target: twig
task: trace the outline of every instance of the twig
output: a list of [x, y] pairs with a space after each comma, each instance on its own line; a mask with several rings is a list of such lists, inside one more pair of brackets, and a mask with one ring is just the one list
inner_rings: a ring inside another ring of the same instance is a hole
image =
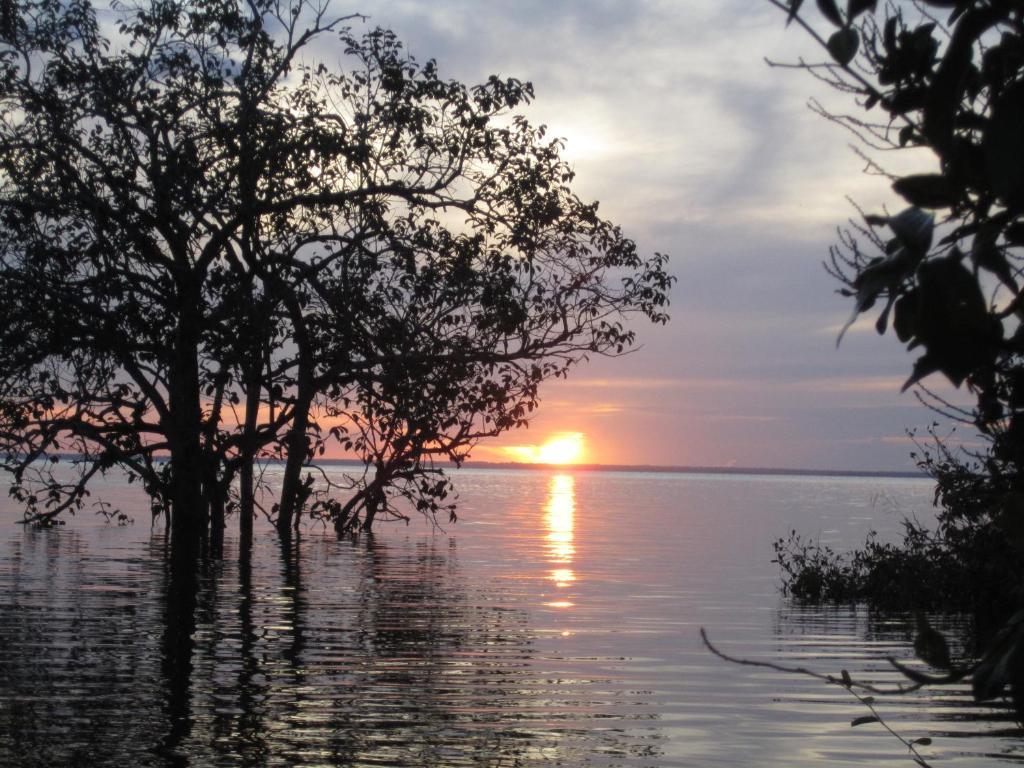
[[[786, 673], [804, 675], [844, 688], [871, 712], [873, 719], [855, 719], [852, 724], [857, 725], [869, 722], [878, 722], [891, 734], [907, 747], [915, 763], [924, 768], [932, 768], [917, 750], [915, 744], [929, 744], [930, 740], [908, 740], [888, 725], [875, 709], [873, 697], [860, 695], [855, 688], [879, 695], [889, 695], [913, 692], [927, 685], [959, 681], [970, 671], [958, 670], [945, 677], [936, 677], [924, 675], [914, 670], [910, 670], [915, 681], [912, 685], [906, 686], [899, 685], [891, 689], [885, 689], [855, 680], [844, 670], [840, 677], [816, 672], [802, 667], [789, 667], [766, 661], [758, 661], [730, 656], [716, 648], [708, 638], [706, 631], [702, 626], [700, 633], [703, 644], [714, 655], [724, 660], [738, 665], [765, 668]], [[909, 669], [890, 657], [888, 660], [897, 670], [906, 675]]]
[[942, 685], [956, 683], [973, 673], [975, 667], [961, 668], [954, 668], [948, 674], [940, 676], [928, 675], [912, 669], [891, 657], [887, 657], [886, 661], [902, 674], [914, 681], [908, 685], [897, 684], [890, 688], [883, 688], [851, 679], [817, 672], [803, 667], [789, 667], [772, 662], [746, 659], [731, 656], [719, 650], [710, 641], [702, 627], [700, 632], [704, 645], [715, 655], [722, 659], [739, 665], [766, 668], [782, 672], [807, 676], [847, 688], [857, 688], [873, 695], [891, 696], [911, 693], [929, 685]]

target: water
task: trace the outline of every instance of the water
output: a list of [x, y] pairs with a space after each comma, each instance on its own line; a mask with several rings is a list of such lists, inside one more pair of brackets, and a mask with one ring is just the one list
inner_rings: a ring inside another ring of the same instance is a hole
[[[699, 627], [730, 654], [893, 683], [885, 657], [912, 658], [910, 624], [904, 616], [874, 616], [861, 607], [807, 608], [782, 599], [770, 542], [794, 528], [839, 547], [857, 544], [871, 527], [893, 536], [903, 513], [929, 519], [932, 485], [921, 480], [461, 470], [460, 522], [436, 530], [422, 523], [384, 526], [375, 536], [340, 542], [316, 527], [304, 531], [296, 553], [282, 551], [266, 526], [259, 533], [251, 569], [240, 569], [229, 537], [226, 558], [203, 571], [189, 666], [168, 653], [168, 640], [182, 624], [167, 604], [162, 531], [151, 531], [142, 501], [114, 480], [105, 494], [134, 511], [135, 525], [115, 527], [81, 515], [62, 529], [31, 531], [5, 524], [0, 542], [0, 765], [51, 766], [749, 766], [912, 765], [904, 746], [877, 723], [850, 728], [851, 719], [870, 713], [846, 692], [809, 678], [721, 662], [700, 645]], [[904, 739], [933, 738], [920, 753], [935, 766], [1003, 765], [1024, 759], [1024, 746], [1006, 709], [977, 708], [964, 688], [879, 701], [879, 713]], [[943, 617], [941, 626], [955, 633], [957, 617]], [[8, 503], [3, 520], [18, 517]]]

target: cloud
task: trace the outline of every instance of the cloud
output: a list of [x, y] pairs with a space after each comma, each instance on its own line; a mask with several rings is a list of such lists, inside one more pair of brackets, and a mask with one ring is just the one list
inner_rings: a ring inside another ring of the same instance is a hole
[[619, 390], [667, 390], [733, 392], [786, 390], [808, 392], [885, 392], [898, 394], [904, 379], [899, 377], [883, 376], [863, 376], [853, 377], [837, 376], [806, 379], [774, 379], [758, 378], [749, 380], [717, 378], [627, 378], [572, 379], [567, 387], [582, 389]]
[[782, 421], [781, 417], [775, 416], [740, 414], [705, 414], [700, 417], [702, 420], [713, 423], [765, 424], [776, 423]]
[[583, 378], [575, 378], [570, 380], [572, 388], [589, 389], [643, 390], [660, 389], [677, 389], [686, 386], [688, 380], [666, 378], [662, 379], [632, 378], [601, 378], [597, 379]]
[[[600, 212], [620, 225], [644, 253], [667, 252], [679, 281], [673, 293], [672, 322], [666, 329], [634, 323], [644, 349], [621, 360], [592, 360], [565, 380], [544, 384], [536, 430], [581, 428], [608, 453], [649, 463], [757, 463], [757, 451], [769, 454], [777, 464], [872, 468], [902, 461], [899, 446], [881, 442], [899, 424], [929, 417], [910, 395], [898, 394], [912, 361], [900, 344], [873, 332], [873, 318], [860, 319], [837, 351], [834, 340], [851, 307], [820, 266], [838, 226], [855, 213], [847, 194], [870, 210], [899, 205], [885, 179], [862, 175], [863, 161], [848, 149], [849, 135], [806, 110], [808, 97], [849, 109], [849, 98], [833, 94], [807, 74], [768, 68], [763, 57], [786, 61], [823, 56], [799, 29], [785, 27], [783, 14], [766, 4], [742, 0], [648, 0], [533, 0], [482, 2], [475, 0], [376, 0], [369, 23], [393, 28], [419, 60], [437, 59], [442, 76], [474, 83], [494, 73], [533, 81], [538, 96], [525, 115], [567, 139], [565, 155], [578, 173], [572, 188], [583, 198], [601, 200]], [[884, 158], [894, 168], [935, 161], [903, 154]], [[329, 65], [339, 52], [321, 48]]]

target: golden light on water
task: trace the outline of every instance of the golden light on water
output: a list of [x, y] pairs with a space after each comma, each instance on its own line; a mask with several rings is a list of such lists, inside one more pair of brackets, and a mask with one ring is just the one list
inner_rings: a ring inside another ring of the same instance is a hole
[[559, 569], [553, 569], [550, 573], [551, 579], [556, 582], [556, 585], [561, 587], [566, 586], [575, 581], [575, 575], [572, 569], [564, 568]]
[[559, 587], [566, 587], [577, 580], [571, 565], [575, 554], [574, 539], [575, 493], [575, 479], [570, 475], [559, 474], [552, 477], [549, 486], [548, 499], [545, 509], [546, 536], [548, 557], [552, 563], [558, 566], [550, 571], [549, 578]]

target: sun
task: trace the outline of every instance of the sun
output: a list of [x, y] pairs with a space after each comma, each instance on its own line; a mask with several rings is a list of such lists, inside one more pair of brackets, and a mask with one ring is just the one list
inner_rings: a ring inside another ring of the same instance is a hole
[[537, 463], [558, 465], [571, 464], [578, 462], [582, 458], [584, 447], [584, 437], [582, 433], [576, 432], [556, 434], [537, 449]]
[[517, 463], [556, 465], [567, 465], [579, 463], [584, 459], [586, 451], [584, 434], [580, 432], [560, 432], [552, 435], [543, 444], [504, 446], [497, 449], [505, 457]]

